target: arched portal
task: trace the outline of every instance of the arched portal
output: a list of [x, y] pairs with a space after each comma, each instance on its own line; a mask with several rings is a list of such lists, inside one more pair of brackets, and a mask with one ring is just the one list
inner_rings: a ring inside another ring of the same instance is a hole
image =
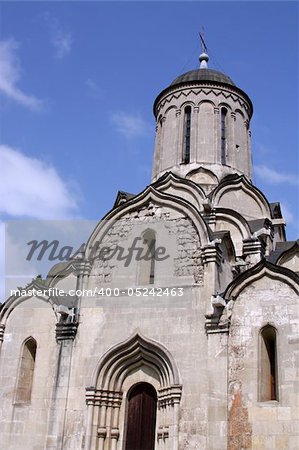
[[[142, 408], [143, 396], [150, 411], [150, 422], [157, 424], [152, 430], [154, 434], [154, 445], [150, 433], [147, 438], [150, 445], [143, 450], [161, 449], [166, 450], [178, 450], [178, 431], [179, 409], [182, 387], [179, 380], [179, 375], [174, 360], [166, 348], [159, 343], [146, 338], [137, 333], [130, 338], [108, 350], [101, 359], [93, 375], [92, 386], [86, 389], [86, 402], [88, 406], [87, 426], [85, 444], [85, 450], [133, 450], [135, 447], [125, 447], [136, 441], [130, 441], [131, 432], [136, 434], [136, 440], [141, 437], [130, 423], [127, 413], [135, 417], [134, 408]], [[128, 408], [124, 414], [126, 400], [128, 404]], [[157, 413], [157, 417], [154, 421], [154, 409]], [[141, 377], [136, 381], [137, 373]], [[141, 387], [135, 389], [140, 383]], [[145, 389], [145, 385], [151, 386]], [[139, 445], [138, 450], [143, 449]], [[151, 389], [155, 390], [156, 396]], [[154, 385], [155, 389], [150, 385]]]

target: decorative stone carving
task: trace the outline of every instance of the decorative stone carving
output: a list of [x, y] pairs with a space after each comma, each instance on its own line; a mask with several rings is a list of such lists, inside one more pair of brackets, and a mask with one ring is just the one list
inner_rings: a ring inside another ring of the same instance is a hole
[[74, 312], [74, 308], [68, 308], [63, 305], [59, 305], [56, 309], [56, 312], [60, 315], [60, 319], [56, 326], [56, 341], [59, 342], [67, 340], [74, 340], [76, 336], [78, 325], [76, 314]]
[[202, 250], [202, 258], [203, 264], [215, 263], [219, 265], [222, 259], [222, 251], [218, 244], [222, 242], [217, 239], [216, 240], [212, 242], [212, 243], [205, 246]]
[[5, 329], [5, 325], [4, 324], [0, 324], [0, 342], [3, 342]]
[[57, 323], [56, 326], [56, 341], [59, 342], [66, 340], [74, 340], [76, 336], [77, 333], [78, 323], [76, 322], [72, 323]]
[[[161, 386], [158, 390], [158, 404], [160, 412], [159, 417], [162, 422], [157, 424], [159, 439], [171, 439], [171, 448], [178, 448], [177, 436], [178, 418], [178, 409], [181, 397], [182, 386], [179, 382], [178, 373], [171, 356], [161, 345], [145, 338], [136, 333], [133, 337], [113, 348], [105, 354], [99, 365], [94, 383], [96, 387], [86, 387], [86, 402], [89, 408], [88, 416], [87, 435], [85, 443], [85, 450], [90, 450], [90, 443], [93, 438], [93, 427], [92, 423], [93, 417], [98, 417], [97, 431], [98, 449], [103, 450], [119, 439], [120, 420], [119, 413], [123, 397], [122, 386], [125, 378], [124, 373], [130, 374], [130, 369], [137, 365], [155, 371]], [[172, 435], [168, 431], [171, 427], [173, 431]]]

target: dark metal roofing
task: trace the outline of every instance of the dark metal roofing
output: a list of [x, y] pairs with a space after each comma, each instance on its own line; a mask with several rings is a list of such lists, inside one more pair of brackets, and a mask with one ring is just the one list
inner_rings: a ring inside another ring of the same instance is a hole
[[276, 263], [278, 259], [282, 254], [283, 253], [289, 250], [296, 245], [296, 241], [286, 241], [284, 242], [277, 242], [275, 248], [275, 250], [270, 253], [267, 259], [268, 259], [268, 261], [274, 264]]
[[126, 202], [136, 196], [134, 195], [136, 194], [132, 194], [124, 191], [118, 191], [118, 193], [115, 202], [113, 206], [113, 209], [121, 204]]
[[282, 218], [281, 208], [280, 207], [280, 203], [278, 202], [272, 202], [271, 204], [270, 202], [271, 217], [274, 218]]
[[203, 83], [212, 84], [219, 84], [224, 88], [226, 87], [232, 89], [240, 95], [247, 101], [249, 108], [249, 114], [251, 118], [253, 111], [253, 106], [251, 101], [248, 95], [242, 90], [232, 81], [230, 77], [221, 72], [217, 71], [213, 69], [196, 69], [187, 72], [181, 75], [174, 80], [168, 87], [161, 91], [155, 100], [153, 107], [155, 117], [157, 117], [157, 110], [156, 108], [161, 98], [171, 90], [175, 89], [178, 87], [186, 87], [191, 84], [205, 84]]
[[230, 238], [230, 232], [225, 230], [223, 231], [218, 231], [212, 232], [213, 239], [222, 239], [226, 236], [229, 236]]
[[197, 69], [186, 72], [178, 77], [172, 82], [170, 86], [179, 85], [177, 84], [204, 81], [215, 82], [227, 84], [234, 86], [236, 86], [234, 82], [231, 79], [231, 78], [221, 72], [211, 69]]
[[253, 233], [259, 230], [264, 227], [268, 229], [271, 225], [271, 221], [270, 220], [266, 218], [264, 218], [260, 219], [248, 220], [248, 222], [251, 232]]

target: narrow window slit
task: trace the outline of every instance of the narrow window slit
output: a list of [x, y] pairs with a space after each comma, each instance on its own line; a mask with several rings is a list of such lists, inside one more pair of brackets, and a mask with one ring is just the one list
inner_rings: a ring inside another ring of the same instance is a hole
[[142, 237], [144, 258], [140, 260], [138, 269], [139, 273], [138, 280], [140, 285], [154, 284], [155, 280], [155, 269], [156, 271], [155, 263], [156, 241], [155, 231], [148, 229], [143, 233]]
[[16, 388], [15, 399], [15, 404], [24, 403], [29, 403], [31, 400], [32, 388], [34, 371], [37, 345], [35, 339], [29, 337], [24, 343], [22, 349], [18, 372]]
[[260, 370], [260, 401], [265, 401], [278, 400], [278, 391], [277, 368], [277, 346], [276, 331], [274, 327], [267, 325], [262, 329], [261, 334]]
[[221, 163], [225, 165], [227, 163], [226, 158], [226, 139], [227, 129], [226, 131], [227, 126], [226, 121], [227, 123], [227, 109], [225, 108], [221, 108]]
[[184, 112], [184, 124], [183, 145], [183, 158], [182, 162], [186, 164], [190, 162], [190, 156], [191, 136], [191, 108], [190, 106], [186, 106]]

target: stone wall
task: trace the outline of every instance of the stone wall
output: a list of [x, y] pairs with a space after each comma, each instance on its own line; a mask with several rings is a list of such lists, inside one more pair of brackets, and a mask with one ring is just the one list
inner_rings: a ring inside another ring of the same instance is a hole
[[[249, 449], [268, 450], [274, 449], [289, 450], [296, 450], [298, 446], [298, 360], [299, 356], [298, 339], [298, 300], [297, 295], [292, 288], [282, 282], [265, 277], [257, 281], [245, 289], [235, 301], [233, 309], [230, 331], [229, 344], [229, 450]], [[277, 331], [277, 373], [278, 395], [276, 400], [262, 402], [259, 398], [259, 385], [261, 381], [260, 359], [261, 341], [260, 330], [267, 324], [274, 326]]]

